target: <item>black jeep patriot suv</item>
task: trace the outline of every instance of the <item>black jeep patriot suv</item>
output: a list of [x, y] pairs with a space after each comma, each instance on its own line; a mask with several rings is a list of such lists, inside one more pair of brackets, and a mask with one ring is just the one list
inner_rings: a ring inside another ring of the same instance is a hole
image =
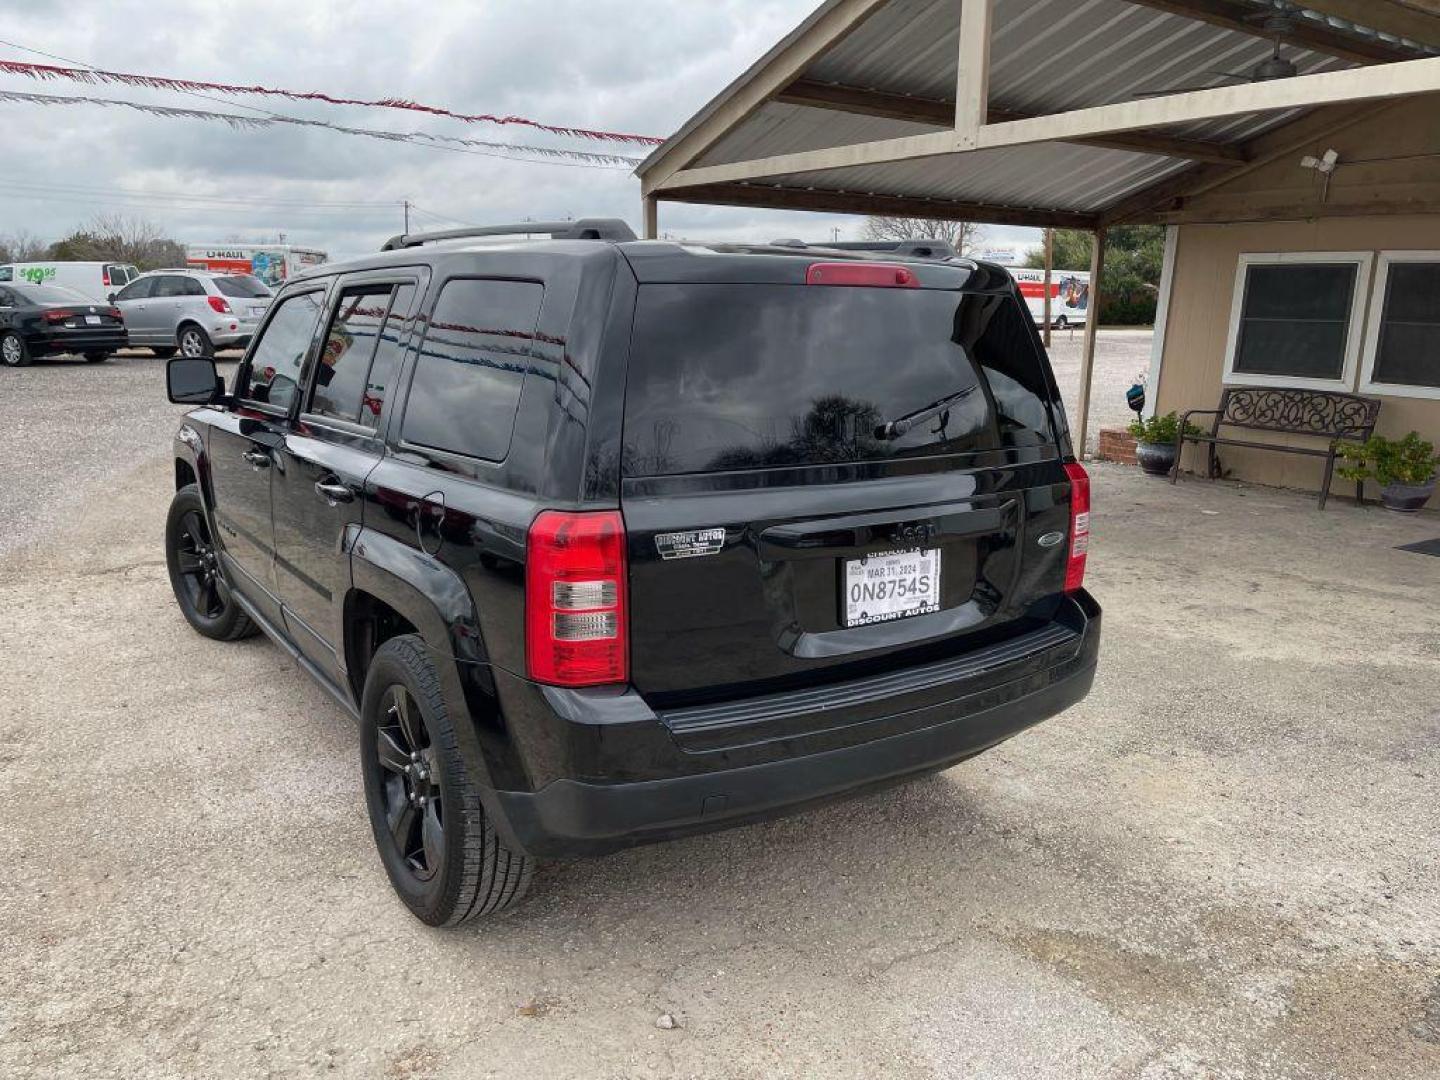
[[510, 906], [526, 891], [533, 859], [578, 856], [737, 824], [957, 763], [1082, 699], [1092, 684], [1099, 642], [1100, 609], [1082, 586], [1089, 529], [1089, 481], [1074, 456], [1049, 363], [1010, 276], [987, 264], [793, 246], [702, 246], [636, 241], [622, 222], [588, 221], [488, 230], [550, 234], [550, 239], [496, 243], [443, 234], [395, 238], [379, 256], [313, 269], [279, 293], [227, 390], [207, 358], [174, 358], [166, 371], [171, 400], [197, 406], [179, 428], [166, 545], [170, 577], [184, 617], [202, 634], [227, 641], [263, 630], [359, 720], [365, 796], [381, 858], [395, 889], [419, 919], [444, 926]]

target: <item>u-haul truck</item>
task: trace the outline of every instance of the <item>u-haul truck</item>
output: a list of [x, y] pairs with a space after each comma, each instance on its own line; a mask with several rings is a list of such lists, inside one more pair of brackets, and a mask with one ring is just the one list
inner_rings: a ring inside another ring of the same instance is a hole
[[[1052, 270], [1050, 286], [1051, 299], [1050, 314], [1052, 327], [1082, 326], [1087, 320], [1090, 289], [1090, 276], [1088, 271]], [[1022, 295], [1037, 325], [1043, 325], [1045, 287], [1043, 269], [1013, 268], [1011, 272], [1018, 284]]]
[[277, 289], [302, 270], [328, 262], [328, 253], [319, 250], [285, 245], [221, 245], [192, 245], [187, 248], [187, 264], [192, 267], [223, 273], [248, 274], [255, 276], [267, 285]]

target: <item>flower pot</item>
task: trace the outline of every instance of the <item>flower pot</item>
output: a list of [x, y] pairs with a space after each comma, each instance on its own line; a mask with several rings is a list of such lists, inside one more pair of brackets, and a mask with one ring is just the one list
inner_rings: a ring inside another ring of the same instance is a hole
[[1150, 443], [1141, 441], [1136, 443], [1136, 455], [1138, 463], [1146, 474], [1154, 476], [1167, 476], [1175, 465], [1176, 457], [1176, 446], [1172, 443]]
[[1395, 483], [1385, 485], [1381, 491], [1382, 505], [1389, 510], [1401, 513], [1414, 513], [1420, 510], [1435, 492], [1436, 479], [1433, 475], [1428, 482], [1422, 485], [1410, 485]]

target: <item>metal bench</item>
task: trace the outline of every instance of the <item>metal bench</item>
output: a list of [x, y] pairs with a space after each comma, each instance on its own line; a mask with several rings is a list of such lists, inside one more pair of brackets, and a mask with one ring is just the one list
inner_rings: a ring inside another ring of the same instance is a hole
[[[1216, 446], [1225, 445], [1326, 458], [1325, 471], [1319, 494], [1319, 509], [1325, 508], [1339, 445], [1344, 440], [1363, 442], [1375, 432], [1381, 401], [1349, 393], [1274, 387], [1226, 387], [1216, 409], [1192, 410], [1185, 412], [1176, 435], [1176, 461], [1170, 475], [1172, 485], [1178, 479], [1181, 452], [1186, 441], [1207, 444], [1207, 476], [1216, 478]], [[1329, 440], [1326, 448], [1294, 446], [1219, 436], [1221, 426], [1284, 434], [1309, 436]], [[1214, 418], [1208, 434], [1185, 434], [1190, 417], [1211, 414]], [[1362, 480], [1356, 488], [1357, 505], [1364, 505]]]

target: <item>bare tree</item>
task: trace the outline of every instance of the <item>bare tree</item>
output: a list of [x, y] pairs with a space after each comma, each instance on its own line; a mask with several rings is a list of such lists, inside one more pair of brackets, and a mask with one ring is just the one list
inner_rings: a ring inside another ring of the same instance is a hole
[[87, 225], [52, 245], [49, 252], [51, 258], [78, 261], [109, 260], [134, 264], [144, 270], [185, 265], [185, 250], [178, 242], [164, 236], [159, 226], [145, 219], [117, 214], [97, 214]]
[[983, 240], [983, 232], [980, 226], [971, 222], [904, 217], [872, 216], [866, 219], [864, 230], [865, 239], [876, 241], [897, 241], [923, 239], [934, 239], [948, 241], [958, 254], [967, 254]]
[[28, 231], [22, 229], [0, 237], [0, 262], [28, 262], [44, 258], [47, 248], [46, 244]]

